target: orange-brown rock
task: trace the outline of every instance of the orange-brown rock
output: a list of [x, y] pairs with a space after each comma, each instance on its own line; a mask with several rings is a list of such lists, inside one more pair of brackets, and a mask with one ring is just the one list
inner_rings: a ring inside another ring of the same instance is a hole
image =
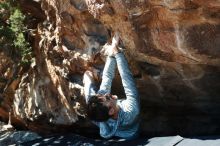
[[[120, 44], [124, 49], [137, 84], [141, 100], [142, 132], [151, 135], [169, 135], [173, 134], [190, 135], [196, 135], [219, 134], [220, 92], [220, 2], [215, 0], [95, 0], [45, 0], [37, 2], [29, 2], [29, 0], [20, 0], [23, 11], [29, 13], [39, 20], [37, 26], [36, 35], [34, 36], [33, 47], [35, 55], [35, 60], [29, 70], [19, 75], [19, 83], [14, 81], [12, 86], [9, 84], [7, 90], [11, 89], [13, 93], [11, 99], [7, 103], [14, 113], [13, 118], [18, 119], [24, 122], [29, 129], [43, 132], [43, 130], [52, 131], [56, 130], [60, 125], [69, 126], [75, 125], [80, 122], [80, 126], [84, 127], [88, 126], [86, 122], [81, 122], [85, 112], [84, 108], [82, 77], [84, 71], [88, 68], [88, 64], [100, 68], [104, 66], [104, 59], [100, 57], [101, 61], [94, 61], [95, 56], [100, 50], [103, 45], [110, 39], [112, 34], [116, 31], [120, 32], [121, 40]], [[118, 73], [113, 84], [112, 92], [123, 98], [124, 96]], [[2, 74], [8, 72], [7, 71], [0, 66]], [[4, 85], [0, 82], [0, 87]]]

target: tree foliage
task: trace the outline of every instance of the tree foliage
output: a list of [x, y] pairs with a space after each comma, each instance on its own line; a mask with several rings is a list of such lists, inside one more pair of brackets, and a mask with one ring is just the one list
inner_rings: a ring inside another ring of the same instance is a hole
[[25, 16], [21, 11], [18, 6], [16, 6], [13, 2], [8, 0], [0, 3], [0, 46], [1, 48], [8, 49], [8, 52], [11, 52], [11, 56], [18, 58], [21, 64], [28, 64], [31, 62], [32, 54], [31, 48], [29, 43], [26, 39], [25, 37], [25, 33], [27, 33], [27, 29], [24, 22], [25, 22]]

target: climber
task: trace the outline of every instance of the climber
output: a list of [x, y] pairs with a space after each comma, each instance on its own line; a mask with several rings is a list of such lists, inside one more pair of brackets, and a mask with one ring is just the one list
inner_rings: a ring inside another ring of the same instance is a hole
[[[95, 73], [92, 71], [86, 71], [83, 78], [84, 84], [84, 91], [87, 104], [87, 112], [88, 116], [94, 124], [98, 126], [100, 130], [100, 134], [103, 138], [107, 138], [116, 137], [127, 139], [133, 139], [138, 137], [139, 129], [139, 115], [140, 109], [138, 93], [137, 89], [126, 59], [122, 51], [121, 52], [118, 46], [119, 40], [119, 35], [117, 32], [113, 37], [111, 45], [107, 44], [103, 46], [106, 54], [108, 55], [106, 61], [102, 76], [102, 80], [99, 91], [96, 93], [95, 81], [95, 77], [97, 77], [97, 72]], [[126, 96], [126, 99], [122, 100], [118, 99], [116, 95], [110, 95], [112, 81], [114, 77], [115, 72], [116, 64], [120, 75], [121, 76], [122, 82]]]

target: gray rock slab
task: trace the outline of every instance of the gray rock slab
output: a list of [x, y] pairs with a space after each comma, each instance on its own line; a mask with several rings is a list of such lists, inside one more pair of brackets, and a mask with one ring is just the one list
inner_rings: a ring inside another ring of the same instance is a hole
[[58, 135], [47, 137], [42, 138], [20, 144], [26, 146], [33, 145], [31, 146], [56, 145], [83, 146], [132, 146], [220, 146], [220, 136], [201, 137], [189, 138], [184, 138], [178, 135], [176, 136], [161, 137], [147, 138], [141, 138], [133, 140], [115, 139], [107, 139], [109, 140], [99, 138], [95, 139], [89, 138], [74, 134], [69, 134], [65, 135]]
[[10, 131], [6, 132], [1, 132], [0, 135], [0, 146], [2, 146], [13, 145], [22, 143], [35, 140], [36, 139], [41, 138], [38, 134], [28, 131]]

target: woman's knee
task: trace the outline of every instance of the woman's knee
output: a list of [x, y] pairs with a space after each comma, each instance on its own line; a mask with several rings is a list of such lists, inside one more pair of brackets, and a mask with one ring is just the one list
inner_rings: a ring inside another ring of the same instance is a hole
[[89, 70], [85, 71], [85, 72], [83, 76], [83, 80], [84, 84], [89, 81], [91, 82], [95, 82], [94, 81], [93, 73]]

